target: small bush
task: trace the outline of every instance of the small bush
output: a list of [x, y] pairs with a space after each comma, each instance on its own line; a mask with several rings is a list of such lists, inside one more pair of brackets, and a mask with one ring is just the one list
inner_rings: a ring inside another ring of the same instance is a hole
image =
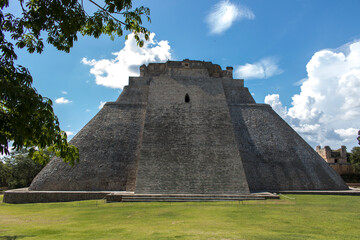
[[6, 187], [10, 189], [17, 188], [28, 187], [31, 183], [34, 178], [42, 169], [46, 164], [42, 164], [34, 162], [28, 154], [29, 153], [25, 150], [15, 152], [11, 153], [11, 155], [4, 157], [2, 161], [0, 161], [0, 187]]
[[341, 176], [345, 182], [350, 183], [360, 183], [360, 174], [342, 174]]
[[360, 147], [355, 147], [351, 150], [350, 157], [349, 156], [350, 160], [350, 161], [353, 167], [354, 172], [358, 174], [360, 174]]

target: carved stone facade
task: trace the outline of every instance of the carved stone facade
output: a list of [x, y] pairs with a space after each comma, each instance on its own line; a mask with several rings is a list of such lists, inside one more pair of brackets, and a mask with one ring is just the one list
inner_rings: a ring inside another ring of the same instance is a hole
[[317, 146], [316, 148], [316, 152], [336, 171], [339, 175], [345, 174], [349, 174], [353, 173], [352, 165], [349, 161], [347, 154], [346, 146], [341, 146], [341, 148], [336, 150], [332, 150], [329, 146], [325, 146], [324, 148], [321, 148], [321, 146]]

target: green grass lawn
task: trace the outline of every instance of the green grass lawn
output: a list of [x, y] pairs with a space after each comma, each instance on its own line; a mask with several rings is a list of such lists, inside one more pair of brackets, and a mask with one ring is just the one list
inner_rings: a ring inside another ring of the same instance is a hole
[[101, 200], [84, 201], [64, 203], [14, 204], [0, 203], [0, 239], [121, 239], [288, 239], [360, 239], [360, 197], [352, 196], [284, 195], [278, 200], [235, 202], [173, 203], [106, 203]]

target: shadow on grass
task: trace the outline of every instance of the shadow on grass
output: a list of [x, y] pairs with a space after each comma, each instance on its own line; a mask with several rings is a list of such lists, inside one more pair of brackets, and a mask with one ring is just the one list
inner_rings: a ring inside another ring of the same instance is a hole
[[13, 236], [0, 236], [0, 240], [14, 240], [23, 238], [28, 237], [34, 237], [34, 235], [17, 235]]

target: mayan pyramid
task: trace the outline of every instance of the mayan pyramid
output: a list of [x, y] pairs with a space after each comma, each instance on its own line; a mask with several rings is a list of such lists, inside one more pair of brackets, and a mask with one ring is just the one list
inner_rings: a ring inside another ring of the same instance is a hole
[[70, 142], [80, 150], [80, 163], [71, 167], [58, 158], [54, 158], [36, 177], [29, 188], [30, 191], [124, 191], [148, 194], [235, 194], [265, 191], [302, 190], [339, 190], [348, 189], [344, 182], [336, 173], [269, 105], [256, 103], [241, 79], [233, 79], [231, 66], [224, 70], [218, 65], [208, 62], [184, 60], [144, 65], [140, 67], [140, 77], [129, 77], [129, 85], [125, 87], [116, 102], [107, 102], [99, 112]]

